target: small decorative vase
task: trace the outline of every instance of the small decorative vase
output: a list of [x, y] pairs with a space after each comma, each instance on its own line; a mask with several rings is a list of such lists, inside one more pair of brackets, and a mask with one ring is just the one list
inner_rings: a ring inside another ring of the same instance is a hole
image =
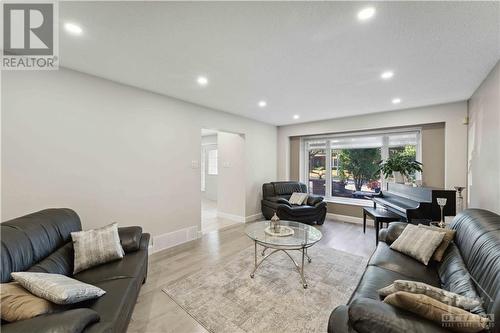
[[277, 212], [275, 212], [271, 219], [271, 228], [274, 232], [279, 233], [280, 229], [280, 220], [276, 213]]

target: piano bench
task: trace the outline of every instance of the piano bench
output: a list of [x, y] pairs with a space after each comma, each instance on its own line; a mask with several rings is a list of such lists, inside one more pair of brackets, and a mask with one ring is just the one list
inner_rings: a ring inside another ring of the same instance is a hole
[[379, 224], [385, 222], [387, 223], [397, 221], [401, 221], [401, 216], [398, 215], [388, 210], [381, 208], [363, 207], [363, 232], [366, 233], [366, 217], [369, 216], [374, 220], [374, 224], [376, 233], [376, 245], [378, 244]]

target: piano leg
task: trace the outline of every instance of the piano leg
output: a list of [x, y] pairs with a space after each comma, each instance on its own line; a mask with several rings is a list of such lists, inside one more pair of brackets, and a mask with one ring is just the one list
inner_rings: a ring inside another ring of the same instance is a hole
[[375, 227], [376, 231], [375, 229], [376, 235], [376, 246], [378, 245], [379, 229], [379, 222], [376, 218], [374, 221]]
[[367, 212], [363, 211], [363, 233], [366, 233], [366, 213]]

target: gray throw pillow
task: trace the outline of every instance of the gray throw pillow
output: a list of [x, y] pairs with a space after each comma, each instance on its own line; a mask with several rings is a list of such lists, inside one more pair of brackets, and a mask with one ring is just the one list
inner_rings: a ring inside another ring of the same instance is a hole
[[480, 305], [481, 303], [480, 299], [473, 298], [464, 296], [442, 289], [421, 282], [406, 280], [397, 280], [392, 284], [377, 291], [380, 295], [384, 297], [399, 291], [409, 292], [415, 294], [423, 294], [448, 305], [466, 310], [470, 310]]
[[440, 232], [445, 232], [445, 235], [441, 243], [433, 254], [432, 259], [441, 262], [445, 252], [448, 247], [450, 243], [453, 239], [455, 235], [456, 231], [454, 230], [445, 228], [445, 229], [433, 226], [428, 226], [420, 224], [417, 226], [420, 228], [424, 228]]
[[99, 297], [106, 293], [105, 291], [99, 288], [59, 274], [24, 272], [15, 272], [10, 274], [13, 279], [33, 294], [37, 296], [57, 304], [71, 304]]
[[97, 265], [123, 258], [124, 252], [120, 242], [118, 231], [117, 223], [114, 223], [98, 229], [87, 230], [89, 231], [72, 232], [71, 235], [73, 241], [74, 253], [74, 274]]
[[421, 262], [426, 266], [436, 249], [441, 243], [445, 234], [444, 232], [440, 232], [424, 228], [420, 228], [409, 223], [398, 238], [391, 244], [390, 248], [405, 254]]

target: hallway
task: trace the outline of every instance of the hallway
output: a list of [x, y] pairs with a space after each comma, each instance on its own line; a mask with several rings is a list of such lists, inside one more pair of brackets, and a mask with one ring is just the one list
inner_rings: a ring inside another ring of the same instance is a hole
[[201, 230], [203, 234], [206, 234], [213, 231], [219, 230], [228, 226], [239, 223], [238, 222], [224, 218], [218, 217], [217, 214], [217, 202], [204, 198], [202, 198], [201, 205], [201, 217], [202, 221], [201, 224]]

